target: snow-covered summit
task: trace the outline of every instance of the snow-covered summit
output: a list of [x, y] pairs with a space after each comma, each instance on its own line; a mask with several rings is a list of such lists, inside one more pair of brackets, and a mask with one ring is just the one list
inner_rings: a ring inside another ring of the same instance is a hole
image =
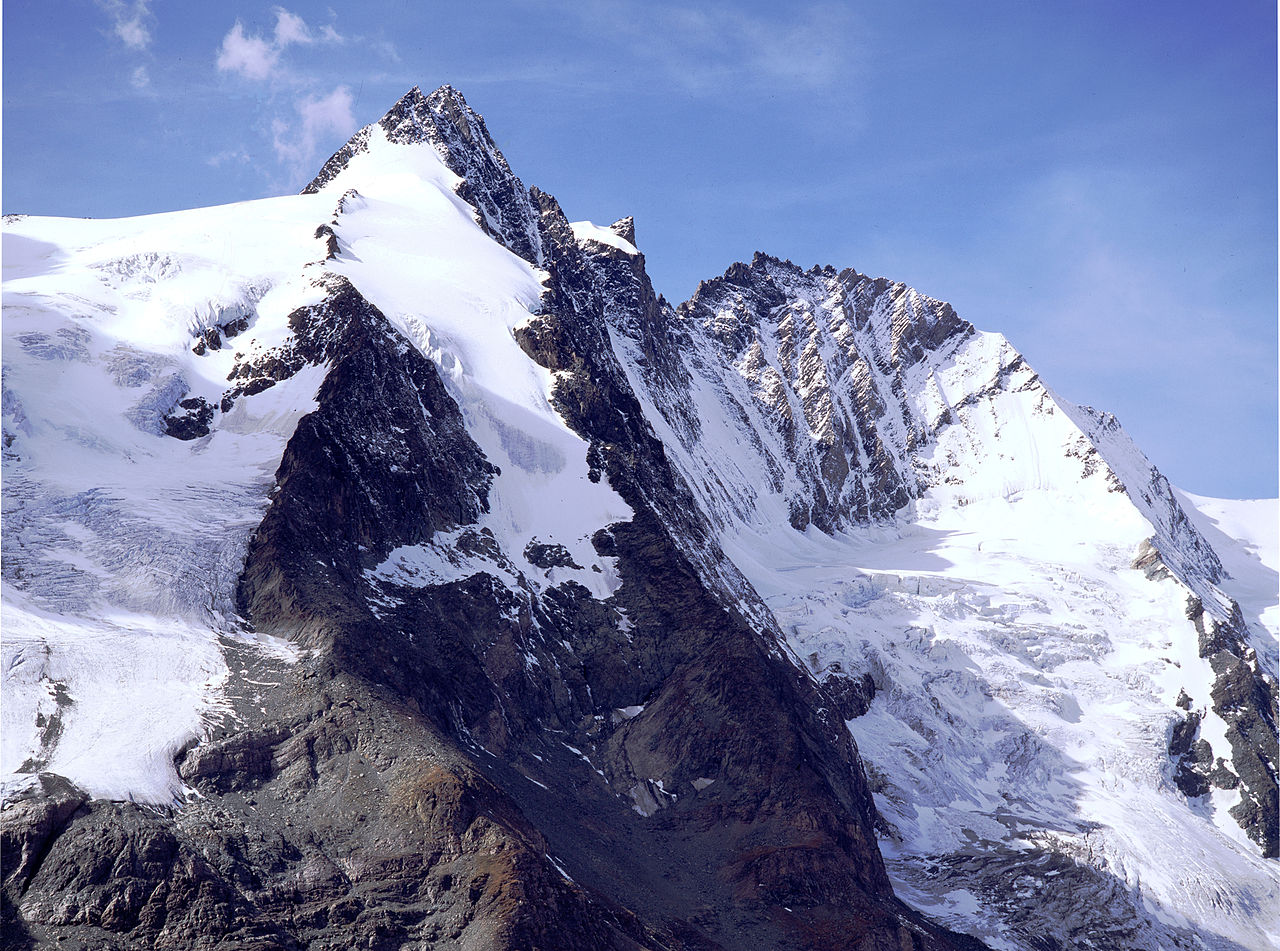
[[426, 96], [416, 85], [398, 101], [378, 123], [363, 128], [323, 166], [316, 178], [304, 188], [303, 194], [315, 192], [332, 181], [347, 167], [353, 157], [367, 150], [374, 128], [380, 128], [388, 142], [404, 146], [423, 144], [432, 146], [448, 169], [458, 176], [457, 195], [472, 206], [482, 229], [514, 253], [537, 266], [544, 262], [537, 223], [538, 215], [527, 190], [514, 173], [492, 139], [482, 117], [471, 109], [459, 91], [445, 84]]
[[[648, 417], [714, 526], [725, 553], [764, 598], [796, 654], [827, 687], [881, 785], [878, 806], [896, 828], [892, 867], [902, 883], [951, 923], [975, 922], [973, 900], [989, 910], [982, 935], [998, 947], [1023, 947], [1016, 933], [1102, 929], [1126, 947], [1176, 946], [1214, 914], [1198, 897], [1202, 874], [1169, 861], [1190, 840], [1201, 864], [1234, 869], [1238, 900], [1223, 927], [1252, 947], [1266, 946], [1270, 929], [1247, 910], [1277, 891], [1277, 878], [1254, 850], [1275, 851], [1274, 677], [1277, 629], [1264, 610], [1240, 608], [1233, 583], [1191, 509], [1112, 418], [1054, 394], [1003, 335], [978, 331], [946, 305], [899, 284], [821, 266], [807, 270], [762, 254], [701, 285], [690, 302], [644, 320], [643, 290], [618, 256], [600, 252], [592, 262], [613, 292], [607, 310], [612, 339]], [[1141, 900], [1086, 905], [1092, 924], [1049, 924], [1047, 913], [1001, 897], [1012, 871], [1061, 854], [1090, 856], [1076, 878], [1055, 879], [1067, 894], [1096, 893], [1103, 876], [1117, 875]], [[950, 869], [972, 867], [969, 891], [957, 891]], [[1002, 817], [979, 828], [974, 813]], [[1241, 568], [1250, 579], [1266, 568]]]
[[[312, 772], [356, 741], [293, 742], [243, 657], [284, 668], [301, 653], [378, 683], [401, 718], [416, 710], [457, 757], [516, 772], [521, 804], [532, 788], [569, 797], [531, 815], [588, 815], [592, 834], [556, 840], [584, 863], [640, 859], [589, 844], [614, 827], [642, 837], [651, 818], [680, 858], [642, 885], [657, 909], [668, 877], [760, 896], [747, 919], [792, 920], [794, 907], [878, 909], [906, 929], [874, 841], [871, 783], [889, 876], [916, 907], [997, 947], [1267, 947], [1280, 930], [1257, 912], [1276, 899], [1275, 731], [1276, 572], [1231, 507], [1177, 493], [1111, 417], [1059, 398], [1002, 335], [979, 331], [947, 304], [885, 279], [756, 254], [671, 308], [651, 287], [630, 218], [606, 227], [566, 218], [553, 198], [520, 182], [461, 93], [446, 85], [427, 95], [415, 87], [335, 154], [299, 196], [109, 222], [30, 218], [6, 222], [4, 348], [4, 763], [7, 793], [25, 796], [52, 773], [103, 799], [184, 804], [288, 777], [282, 801], [309, 794]], [[252, 874], [307, 876], [285, 850]], [[342, 776], [362, 778], [394, 754], [341, 762]], [[733, 820], [732, 844], [697, 836]], [[954, 946], [910, 918], [911, 936]]]

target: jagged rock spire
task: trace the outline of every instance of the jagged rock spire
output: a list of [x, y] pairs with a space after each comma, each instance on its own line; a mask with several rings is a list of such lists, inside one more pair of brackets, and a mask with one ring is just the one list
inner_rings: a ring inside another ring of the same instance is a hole
[[[477, 209], [477, 223], [512, 252], [534, 264], [542, 265], [544, 255], [537, 226], [538, 214], [522, 181], [515, 175], [489, 133], [482, 116], [470, 107], [461, 93], [446, 83], [428, 95], [415, 85], [377, 122], [387, 140], [398, 145], [427, 144], [434, 148], [447, 167], [462, 179], [457, 194]], [[347, 169], [352, 157], [368, 150], [374, 126], [362, 128], [326, 162], [316, 177], [302, 191], [314, 194]]]
[[631, 216], [627, 216], [616, 221], [608, 227], [616, 234], [633, 245], [635, 245], [635, 231], [634, 218]]

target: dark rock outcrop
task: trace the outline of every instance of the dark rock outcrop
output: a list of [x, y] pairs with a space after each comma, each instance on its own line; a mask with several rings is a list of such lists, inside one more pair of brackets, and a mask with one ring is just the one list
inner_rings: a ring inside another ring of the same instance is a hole
[[208, 435], [216, 409], [201, 397], [190, 397], [180, 400], [177, 406], [182, 412], [174, 411], [164, 418], [166, 435], [182, 440], [191, 440]]
[[[392, 143], [428, 143], [463, 180], [462, 192], [491, 236], [549, 273], [540, 313], [516, 332], [525, 353], [556, 374], [553, 403], [584, 442], [593, 478], [607, 481], [635, 514], [596, 533], [596, 550], [615, 561], [620, 587], [601, 600], [579, 583], [525, 575], [521, 563], [549, 572], [577, 568], [552, 541], [509, 552], [482, 523], [494, 474], [440, 375], [348, 281], [314, 265], [326, 299], [289, 315], [290, 339], [270, 352], [238, 355], [220, 410], [313, 366], [326, 367], [315, 410], [301, 420], [283, 452], [267, 513], [250, 541], [238, 588], [238, 611], [253, 630], [290, 639], [303, 654], [267, 691], [258, 683], [273, 661], [252, 655], [226, 688], [231, 708], [206, 741], [181, 753], [177, 772], [196, 792], [176, 812], [90, 801], [74, 790], [53, 791], [6, 813], [5, 915], [12, 934], [82, 946], [153, 947], [597, 949], [941, 949], [979, 946], [928, 921], [894, 897], [876, 842], [874, 806], [860, 759], [832, 697], [791, 662], [768, 610], [728, 560], [649, 422], [614, 351], [609, 327], [625, 328], [652, 359], [652, 373], [679, 378], [679, 324], [648, 282], [642, 256], [582, 249], [554, 199], [519, 183], [462, 97], [446, 86], [429, 97], [414, 89], [379, 124]], [[436, 545], [480, 568], [449, 581], [398, 580], [375, 571], [399, 547]], [[700, 293], [749, 286], [754, 308], [773, 300], [784, 264], [763, 258]], [[893, 354], [906, 354], [964, 326], [934, 312], [920, 327], [905, 317]], [[307, 190], [320, 189], [369, 143], [368, 128], [334, 156]], [[748, 339], [760, 315], [750, 308], [738, 326], [723, 328], [726, 347]], [[887, 469], [877, 505], [910, 495]], [[832, 491], [845, 491], [829, 463], [815, 459]], [[861, 278], [820, 272], [812, 280], [848, 280], [853, 296]], [[624, 220], [613, 230], [630, 241], [635, 229]], [[228, 640], [229, 657], [253, 650]], [[811, 504], [802, 521], [828, 517]]]
[[[1200, 656], [1210, 664], [1213, 678], [1210, 698], [1191, 697], [1183, 689], [1176, 704], [1188, 714], [1173, 725], [1167, 749], [1174, 764], [1174, 781], [1185, 795], [1195, 798], [1215, 788], [1239, 791], [1242, 800], [1229, 810], [1232, 816], [1269, 859], [1280, 855], [1280, 789], [1276, 765], [1280, 758], [1280, 745], [1277, 740], [1277, 707], [1279, 692], [1275, 676], [1262, 668], [1255, 650], [1249, 645], [1247, 630], [1238, 605], [1226, 599], [1211, 614], [1197, 595], [1188, 593], [1186, 613], [1198, 636]], [[1156, 547], [1146, 542], [1133, 563], [1150, 578], [1165, 579], [1174, 577]], [[1224, 720], [1229, 750], [1215, 749], [1199, 735], [1199, 727], [1208, 709]]]
[[[806, 492], [791, 498], [792, 525], [799, 530], [811, 524], [828, 533], [847, 525], [890, 517], [921, 491], [902, 449], [883, 440], [880, 433], [896, 427], [905, 430], [905, 448], [915, 448], [930, 436], [919, 422], [902, 414], [903, 374], [926, 353], [966, 338], [974, 329], [944, 303], [919, 295], [904, 285], [866, 277], [850, 269], [814, 268], [807, 270], [758, 252], [749, 265], [735, 264], [722, 277], [701, 283], [690, 301], [680, 306], [679, 318], [698, 324], [718, 344], [724, 358], [755, 384], [753, 394], [789, 458], [795, 460]], [[890, 316], [888, 340], [881, 340], [870, 330], [884, 311]], [[808, 301], [840, 300], [835, 310], [820, 313]]]

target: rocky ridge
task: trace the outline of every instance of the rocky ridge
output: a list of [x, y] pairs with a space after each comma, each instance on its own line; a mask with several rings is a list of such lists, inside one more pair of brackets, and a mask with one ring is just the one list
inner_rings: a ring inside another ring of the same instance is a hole
[[[846, 724], [865, 713], [886, 679], [861, 668], [812, 670], [726, 544], [740, 528], [781, 515], [790, 530], [835, 533], [884, 522], [957, 477], [947, 454], [964, 453], [958, 422], [994, 394], [1021, 393], [1052, 414], [1058, 405], [1012, 347], [995, 346], [990, 379], [953, 399], [937, 381], [981, 336], [946, 305], [887, 281], [759, 256], [706, 283], [679, 309], [654, 294], [628, 218], [603, 233], [571, 225], [552, 196], [523, 186], [457, 90], [445, 86], [428, 96], [415, 89], [330, 159], [305, 193], [342, 196], [316, 232], [326, 251], [308, 281], [320, 299], [290, 312], [285, 343], [237, 354], [219, 402], [171, 403], [170, 437], [204, 439], [246, 402], [309, 369], [324, 373], [313, 408], [290, 435], [234, 590], [245, 624], [305, 649], [291, 665], [227, 637], [229, 707], [203, 742], [181, 749], [176, 765], [189, 793], [176, 812], [92, 799], [49, 773], [5, 811], [5, 927], [15, 946], [197, 947], [222, 941], [248, 947], [440, 947], [935, 948], [979, 946], [923, 917], [895, 898], [878, 844], [873, 788]], [[582, 444], [588, 480], [612, 488], [633, 514], [596, 530], [585, 553], [570, 537], [511, 542], [490, 511], [504, 476], [474, 433], [475, 408], [445, 359], [425, 356], [342, 268], [362, 185], [348, 170], [386, 145], [434, 149], [485, 233], [543, 274], [541, 301], [512, 334], [525, 355], [550, 373], [552, 405]], [[1088, 415], [1077, 451], [1081, 476], [1132, 497], [1156, 530], [1143, 569], [1168, 573], [1195, 598], [1190, 620], [1217, 675], [1211, 703], [1228, 724], [1231, 759], [1204, 752], [1194, 713], [1168, 743], [1187, 796], [1242, 780], [1248, 794], [1232, 815], [1274, 853], [1274, 681], [1264, 673], [1239, 610], [1217, 588], [1222, 569], [1154, 468], [1141, 478], [1115, 464], [1107, 418]], [[1102, 946], [1139, 947], [1140, 918]], [[212, 348], [207, 327], [192, 337], [192, 348]], [[766, 472], [767, 491], [743, 489]]]
[[[288, 440], [265, 517], [252, 535], [237, 589], [238, 612], [258, 632], [285, 637], [308, 652], [265, 696], [251, 686], [266, 661], [235, 647], [247, 661], [226, 690], [248, 694], [205, 742], [180, 751], [177, 770], [192, 792], [176, 814], [96, 802], [47, 778], [6, 812], [7, 855], [37, 857], [6, 866], [6, 918], [28, 940], [181, 947], [221, 939], [258, 947], [400, 946], [407, 939], [443, 947], [881, 947], [960, 948], [973, 944], [932, 924], [894, 899], [874, 840], [874, 811], [854, 745], [838, 721], [823, 717], [818, 689], [786, 660], [772, 629], [751, 626], [740, 609], [751, 589], [723, 557], [641, 414], [605, 333], [601, 299], [566, 219], [550, 196], [522, 189], [461, 97], [445, 88], [429, 98], [412, 91], [380, 124], [391, 143], [429, 143], [467, 184], [461, 189], [486, 231], [549, 273], [539, 313], [517, 334], [524, 351], [557, 375], [552, 399], [585, 446], [593, 480], [606, 479], [636, 513], [593, 537], [595, 551], [614, 562], [620, 585], [603, 602], [573, 580], [557, 584], [481, 524], [494, 469], [474, 442], [436, 367], [390, 329], [379, 311], [344, 276], [314, 274], [321, 301], [290, 313], [285, 344], [238, 354], [211, 429], [236, 408], [314, 366], [325, 371], [315, 404]], [[394, 551], [416, 546], [488, 568], [444, 584], [405, 584], [377, 570]], [[343, 257], [342, 204], [318, 231], [332, 260]], [[341, 182], [344, 160], [337, 156], [321, 174]], [[345, 152], [356, 155], [372, 135], [366, 129]], [[115, 855], [155, 856], [123, 864]]]

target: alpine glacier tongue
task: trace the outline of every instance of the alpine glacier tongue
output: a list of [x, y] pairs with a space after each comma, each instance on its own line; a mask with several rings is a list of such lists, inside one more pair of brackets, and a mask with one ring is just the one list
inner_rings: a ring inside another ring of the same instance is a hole
[[568, 219], [554, 198], [521, 182], [459, 91], [410, 92], [338, 151], [299, 196], [113, 222], [19, 218], [6, 220], [4, 356], [4, 929], [36, 946], [72, 941], [128, 946], [606, 948], [1265, 949], [1279, 942], [1276, 789], [1276, 563], [1230, 505], [1177, 493], [1110, 417], [1054, 395], [1010, 343], [901, 283], [756, 254], [673, 307], [653, 291], [631, 218], [606, 227]]

